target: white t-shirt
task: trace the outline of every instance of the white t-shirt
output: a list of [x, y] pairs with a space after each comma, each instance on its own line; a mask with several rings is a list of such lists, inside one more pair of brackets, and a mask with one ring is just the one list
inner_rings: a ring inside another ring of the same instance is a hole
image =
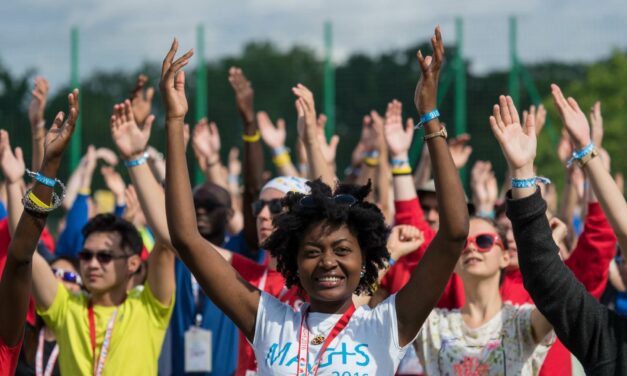
[[[360, 376], [393, 375], [409, 346], [399, 347], [395, 299], [396, 295], [392, 295], [373, 309], [365, 305], [357, 308], [346, 327], [330, 344], [324, 353], [318, 371], [318, 375], [339, 376]], [[297, 311], [263, 291], [259, 304], [253, 344], [258, 366], [258, 375], [295, 375], [297, 371], [297, 363], [302, 312], [308, 305], [304, 305]], [[342, 315], [310, 312], [306, 321], [310, 332], [310, 340], [317, 334], [328, 334]], [[309, 368], [313, 365], [322, 346], [309, 344]]]
[[472, 329], [466, 326], [459, 310], [434, 309], [425, 322], [416, 341], [417, 353], [425, 369], [425, 374], [430, 376], [435, 375], [534, 375], [538, 373], [537, 364], [541, 364], [548, 351], [548, 345], [553, 342], [555, 337], [553, 332], [546, 336], [540, 345], [536, 344], [532, 336], [531, 314], [535, 307], [529, 304], [514, 306], [505, 302], [501, 311], [481, 327]]

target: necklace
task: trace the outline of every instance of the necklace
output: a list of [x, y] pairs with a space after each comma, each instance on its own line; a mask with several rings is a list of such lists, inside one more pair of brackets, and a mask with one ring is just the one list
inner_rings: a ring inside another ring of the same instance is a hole
[[[314, 335], [311, 341], [310, 340], [311, 345], [317, 346], [323, 344], [325, 340], [327, 335], [326, 335], [334, 324], [332, 320], [331, 323], [324, 328], [319, 328], [316, 332], [311, 334], [315, 334]], [[313, 328], [311, 328], [312, 333], [313, 332]]]

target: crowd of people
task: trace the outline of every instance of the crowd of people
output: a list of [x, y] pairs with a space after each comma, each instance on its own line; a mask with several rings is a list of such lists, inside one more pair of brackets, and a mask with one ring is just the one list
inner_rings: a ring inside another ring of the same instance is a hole
[[[253, 87], [240, 68], [232, 67], [228, 77], [244, 127], [242, 158], [234, 147], [223, 164], [218, 126], [204, 118], [191, 129], [186, 123], [185, 67], [194, 54], [191, 50], [177, 58], [178, 42], [174, 40], [164, 60], [159, 87], [164, 106], [167, 143], [163, 154], [149, 141], [155, 117], [151, 112], [154, 90], [142, 74], [129, 97], [113, 107], [109, 125], [116, 151], [89, 146], [80, 164], [64, 182], [58, 176], [61, 159], [71, 139], [79, 112], [79, 90], [68, 93], [68, 113], [59, 112], [48, 128], [44, 116], [48, 90], [46, 79], [36, 78], [29, 110], [32, 138], [30, 170], [21, 147], [13, 149], [7, 131], [0, 131], [0, 167], [4, 178], [0, 204], [0, 375], [327, 375], [348, 376], [397, 375], [619, 375], [627, 373], [627, 269], [621, 249], [627, 249], [627, 208], [620, 179], [610, 175], [610, 155], [602, 148], [603, 128], [600, 103], [593, 105], [588, 118], [573, 98], [566, 98], [556, 84], [550, 89], [564, 129], [557, 152], [568, 180], [558, 203], [557, 191], [533, 160], [547, 113], [541, 105], [519, 113], [510, 96], [499, 96], [487, 121], [509, 167], [500, 189], [490, 161], [476, 161], [470, 172], [470, 200], [462, 187], [459, 170], [465, 167], [472, 152], [467, 134], [450, 139], [437, 107], [438, 84], [445, 53], [439, 26], [431, 37], [432, 55], [416, 54], [421, 73], [414, 98], [418, 121], [403, 118], [402, 103], [391, 99], [383, 116], [374, 111], [364, 116], [361, 137], [352, 154], [352, 164], [341, 177], [334, 160], [340, 138], [325, 136], [326, 117], [317, 113], [313, 93], [301, 83], [293, 87], [297, 119], [296, 164], [286, 143], [286, 122], [255, 111]], [[206, 181], [192, 188], [186, 155], [189, 143]], [[416, 167], [409, 160], [409, 148], [422, 127], [425, 146]], [[108, 190], [92, 192], [92, 180], [98, 164]], [[276, 177], [266, 174], [263, 143], [271, 150]], [[47, 228], [47, 215], [57, 209], [66, 212], [56, 228]], [[117, 170], [121, 159], [131, 181], [126, 183]]]

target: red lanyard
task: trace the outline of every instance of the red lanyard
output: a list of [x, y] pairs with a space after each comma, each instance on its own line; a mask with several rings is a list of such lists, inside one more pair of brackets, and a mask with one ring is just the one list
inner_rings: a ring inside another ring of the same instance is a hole
[[118, 306], [114, 311], [107, 325], [104, 339], [100, 350], [100, 354], [96, 363], [96, 327], [94, 311], [92, 302], [90, 300], [88, 307], [88, 315], [91, 345], [93, 354], [94, 374], [95, 376], [99, 376], [102, 374], [111, 339], [111, 335], [117, 314]]
[[[308, 367], [309, 331], [306, 324], [309, 308], [308, 306], [303, 312], [300, 329], [299, 340], [298, 362], [297, 365], [297, 376], [306, 376], [309, 374]], [[314, 376], [317, 375], [318, 368], [323, 355], [323, 354], [330, 344], [347, 325], [356, 309], [355, 305], [353, 303], [350, 308], [345, 312], [332, 329], [330, 333], [325, 340], [320, 349], [311, 370]]]

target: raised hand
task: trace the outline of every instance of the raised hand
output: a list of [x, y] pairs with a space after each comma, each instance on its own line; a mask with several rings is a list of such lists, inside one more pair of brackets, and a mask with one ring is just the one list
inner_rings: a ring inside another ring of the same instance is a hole
[[449, 141], [449, 149], [455, 165], [457, 169], [463, 168], [466, 164], [472, 152], [472, 147], [468, 143], [471, 139], [470, 135], [466, 134], [462, 134], [454, 138]]
[[533, 164], [536, 154], [537, 141], [535, 130], [535, 116], [527, 116], [525, 125], [521, 127], [519, 116], [511, 97], [499, 96], [499, 104], [493, 106], [493, 114], [490, 118], [490, 124], [493, 132], [503, 152], [514, 178], [530, 178], [534, 176], [533, 171]]
[[46, 79], [42, 77], [37, 77], [35, 80], [35, 87], [32, 92], [32, 99], [30, 103], [28, 111], [28, 115], [31, 126], [33, 130], [44, 126], [44, 113], [45, 107], [47, 100], [48, 90], [48, 83]]
[[303, 128], [302, 135], [303, 141], [307, 143], [318, 139], [318, 124], [316, 116], [315, 104], [313, 94], [308, 88], [301, 84], [297, 84], [297, 86], [291, 89], [298, 98], [296, 102], [297, 112], [299, 119], [299, 127]]
[[47, 163], [53, 163], [57, 166], [59, 165], [62, 155], [66, 148], [75, 128], [75, 124], [79, 114], [79, 93], [78, 89], [74, 89], [72, 93], [68, 94], [69, 109], [67, 121], [64, 122], [65, 115], [61, 110], [56, 116], [51, 127], [45, 137], [44, 144], [44, 165]]
[[228, 157], [228, 176], [240, 177], [242, 170], [242, 165], [239, 159], [239, 149], [236, 147], [232, 147], [229, 152]]
[[219, 132], [216, 123], [214, 122], [209, 123], [207, 118], [202, 118], [196, 125], [193, 130], [192, 139], [193, 148], [198, 152], [200, 156], [206, 159], [208, 163], [212, 163], [217, 159], [219, 159], [219, 153], [221, 148], [221, 144]]
[[327, 163], [334, 163], [336, 155], [337, 147], [339, 143], [339, 135], [333, 135], [327, 144], [326, 138], [326, 134], [325, 130], [327, 119], [326, 115], [320, 114], [317, 121], [317, 132], [318, 144], [320, 145], [321, 151]]
[[407, 119], [405, 129], [402, 125], [402, 103], [396, 100], [394, 100], [388, 104], [385, 118], [384, 135], [392, 158], [399, 159], [407, 159], [407, 153], [411, 145], [414, 131], [413, 121], [411, 118]]
[[253, 124], [255, 115], [253, 104], [254, 104], [254, 91], [250, 82], [245, 76], [240, 68], [234, 67], [229, 68], [229, 75], [228, 79], [235, 93], [237, 108], [247, 124]]
[[97, 149], [96, 150], [96, 155], [99, 160], [103, 160], [106, 163], [111, 166], [115, 166], [118, 162], [118, 158], [116, 154], [110, 149], [102, 147], [101, 147]]
[[564, 96], [560, 88], [556, 85], [552, 83], [551, 87], [553, 99], [564, 125], [570, 136], [577, 150], [580, 150], [589, 144], [591, 140], [590, 129], [586, 116], [581, 110], [574, 98], [570, 97], [567, 100]]
[[119, 205], [124, 204], [125, 200], [125, 195], [126, 185], [120, 174], [116, 172], [112, 167], [108, 166], [103, 166], [100, 171], [104, 179], [105, 183], [109, 190], [113, 193], [116, 198], [116, 203]]
[[141, 157], [146, 150], [151, 131], [152, 124], [155, 118], [154, 115], [149, 115], [141, 129], [135, 120], [130, 100], [125, 100], [123, 103], [115, 105], [113, 109], [113, 113], [110, 120], [111, 132], [113, 140], [123, 158], [127, 160], [132, 160]]
[[23, 157], [23, 150], [19, 147], [15, 147], [15, 154], [13, 153], [10, 142], [9, 133], [5, 130], [0, 130], [0, 165], [3, 174], [8, 183], [15, 183], [20, 181], [23, 177], [25, 173], [25, 163]]
[[590, 120], [592, 136], [593, 143], [600, 148], [602, 147], [603, 135], [604, 135], [603, 120], [601, 112], [601, 102], [597, 101], [592, 107], [589, 116], [590, 116]]
[[396, 260], [418, 249], [424, 242], [424, 236], [423, 232], [413, 226], [407, 225], [396, 225], [391, 230], [387, 243], [387, 247], [392, 259]]
[[568, 133], [563, 127], [560, 139], [558, 143], [557, 152], [558, 157], [562, 163], [562, 164], [566, 165], [572, 154], [572, 145], [570, 141]]
[[415, 90], [414, 102], [419, 114], [423, 115], [437, 108], [437, 92], [440, 73], [444, 58], [444, 46], [441, 35], [440, 27], [437, 26], [431, 40], [433, 51], [433, 57], [429, 56], [423, 57], [422, 53], [419, 49], [417, 56], [421, 69], [422, 74]]
[[163, 61], [160, 84], [160, 88], [165, 106], [166, 110], [166, 118], [174, 120], [183, 120], [188, 110], [188, 105], [185, 93], [185, 72], [181, 69], [188, 64], [194, 50], [190, 50], [175, 61], [174, 60], [179, 44], [175, 38], [170, 49]]
[[471, 171], [471, 186], [473, 202], [476, 208], [478, 213], [482, 214], [492, 212], [496, 201], [498, 197], [498, 188], [496, 178], [492, 170], [491, 162], [483, 161], [477, 161]]
[[149, 86], [146, 90], [146, 85], [148, 78], [145, 74], [139, 74], [135, 87], [131, 93], [131, 104], [134, 117], [136, 122], [140, 125], [144, 125], [145, 122], [150, 114], [152, 105], [152, 101], [154, 94], [154, 88]]
[[123, 218], [131, 223], [135, 223], [135, 220], [141, 209], [138, 197], [135, 189], [133, 185], [129, 185], [124, 191], [125, 197], [126, 207], [124, 211]]
[[257, 122], [262, 139], [267, 146], [273, 149], [278, 149], [285, 146], [286, 132], [285, 121], [280, 118], [277, 121], [276, 128], [265, 111], [261, 111], [257, 113]]

